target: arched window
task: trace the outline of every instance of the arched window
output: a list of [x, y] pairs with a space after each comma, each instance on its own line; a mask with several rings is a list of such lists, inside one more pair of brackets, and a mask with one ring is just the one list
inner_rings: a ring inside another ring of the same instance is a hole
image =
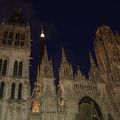
[[47, 73], [47, 66], [45, 64], [44, 71], [46, 75]]
[[22, 84], [20, 83], [18, 87], [18, 99], [21, 99], [22, 95]]
[[13, 76], [17, 76], [18, 67], [18, 63], [19, 62], [15, 61], [13, 71]]
[[12, 83], [11, 92], [11, 99], [14, 99], [15, 95], [15, 83]]
[[2, 75], [6, 75], [7, 65], [7, 60], [4, 60], [2, 71]]
[[3, 98], [4, 88], [5, 85], [3, 81], [1, 84], [0, 91], [0, 98]]
[[7, 43], [8, 33], [6, 30], [3, 35], [3, 37], [2, 44], [5, 45]]
[[2, 67], [2, 59], [0, 59], [0, 73], [1, 75]]
[[21, 62], [19, 63], [19, 67], [18, 76], [21, 77], [22, 77], [22, 75], [23, 63]]
[[66, 75], [68, 75], [68, 69], [66, 65]]
[[20, 46], [23, 47], [25, 43], [25, 34], [21, 34], [21, 41]]
[[11, 45], [13, 40], [13, 32], [9, 32], [8, 41], [8, 45]]
[[15, 40], [15, 46], [18, 46], [20, 41], [20, 33], [16, 33]]

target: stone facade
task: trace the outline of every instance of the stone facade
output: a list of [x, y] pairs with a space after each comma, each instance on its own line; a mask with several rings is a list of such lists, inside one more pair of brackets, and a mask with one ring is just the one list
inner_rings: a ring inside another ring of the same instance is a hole
[[[89, 54], [90, 58], [90, 63], [91, 67], [89, 73], [89, 77], [87, 80], [85, 77], [81, 72], [78, 66], [78, 69], [77, 74], [73, 75], [71, 64], [67, 61], [65, 53], [62, 47], [62, 58], [60, 67], [59, 72], [59, 77], [60, 79], [57, 92], [54, 83], [53, 73], [49, 71], [51, 71], [51, 63], [48, 59], [46, 47], [45, 49], [44, 58], [43, 56], [44, 65], [42, 62], [38, 71], [37, 83], [38, 82], [40, 87], [36, 87], [35, 90], [39, 89], [39, 95], [37, 94], [38, 99], [31, 100], [36, 101], [38, 101], [39, 105], [38, 107], [39, 111], [34, 111], [34, 106], [32, 111], [29, 114], [29, 119], [32, 120], [88, 120], [119, 120], [120, 118], [120, 94], [119, 96], [120, 90], [120, 70], [119, 65], [120, 67], [120, 54], [119, 56], [120, 50], [120, 35], [112, 33], [111, 29], [107, 26], [103, 26], [97, 29], [96, 36], [94, 47], [96, 55], [97, 61], [97, 63], [95, 63], [91, 54], [92, 53]], [[44, 69], [46, 65], [47, 67], [47, 71]]]
[[9, 21], [3, 21], [0, 25], [0, 120], [18, 120], [22, 119], [24, 120], [28, 119], [27, 116], [27, 115], [30, 111], [29, 104], [28, 106], [28, 101], [30, 97], [30, 92], [29, 73], [29, 60], [31, 51], [30, 40], [30, 26], [27, 24], [21, 23], [19, 20], [22, 18], [19, 18], [16, 16], [13, 17], [14, 20], [18, 20], [17, 22], [15, 21], [7, 20]]
[[89, 54], [90, 58], [90, 63], [91, 67], [89, 73], [89, 79], [86, 79], [78, 67], [77, 73], [73, 77], [72, 65], [67, 61], [65, 53], [62, 47], [62, 58], [59, 71], [59, 84], [56, 89], [54, 82], [55, 79], [53, 75], [52, 65], [52, 61], [48, 59], [47, 49], [45, 45], [43, 57], [42, 60], [37, 70], [37, 81], [34, 88], [32, 95], [30, 95], [29, 70], [29, 61], [31, 49], [30, 44], [30, 28], [28, 23], [24, 24], [21, 20], [22, 19], [17, 17], [11, 20], [14, 22], [10, 20], [6, 22], [2, 22], [0, 25], [0, 120], [56, 120], [120, 120], [120, 54], [120, 34], [114, 34], [110, 28], [106, 26], [99, 27], [96, 33], [96, 37], [94, 47], [96, 55], [97, 61], [96, 65], [91, 54]]

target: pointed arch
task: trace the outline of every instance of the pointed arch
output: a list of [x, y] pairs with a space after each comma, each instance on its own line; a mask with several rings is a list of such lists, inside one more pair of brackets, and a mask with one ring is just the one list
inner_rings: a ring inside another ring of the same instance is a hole
[[4, 45], [6, 45], [8, 37], [8, 32], [6, 30], [3, 34], [3, 38], [2, 43]]
[[[85, 115], [88, 114], [91, 119], [91, 116], [93, 120], [94, 118], [92, 117], [95, 117], [96, 120], [103, 120], [102, 112], [101, 111], [98, 105], [95, 101], [96, 100], [94, 100], [91, 98], [87, 96], [86, 96], [80, 100], [79, 105], [79, 111], [81, 112], [82, 111], [83, 113], [83, 107], [84, 109], [86, 113], [86, 114], [81, 113], [80, 112], [80, 116], [82, 114], [83, 116], [81, 117], [85, 117], [88, 115]], [[83, 118], [81, 119], [85, 119], [87, 118]]]
[[8, 41], [7, 42], [9, 46], [12, 44], [13, 40], [13, 32], [9, 32]]
[[68, 71], [69, 71], [67, 66], [65, 67], [66, 75], [68, 75]]
[[18, 61], [15, 61], [13, 71], [13, 76], [17, 76], [18, 66]]
[[45, 65], [44, 68], [44, 74], [47, 74], [47, 69], [48, 71], [47, 66], [48, 65]]
[[21, 99], [22, 97], [22, 83], [20, 83], [18, 87], [18, 99]]
[[19, 62], [19, 63], [18, 76], [21, 77], [22, 77], [23, 67], [23, 62]]
[[25, 44], [25, 34], [21, 34], [21, 40], [20, 45], [22, 48]]
[[11, 99], [14, 99], [15, 95], [15, 83], [12, 83], [11, 92]]
[[15, 40], [15, 46], [18, 46], [20, 41], [20, 33], [16, 33]]
[[2, 71], [2, 75], [6, 75], [7, 67], [7, 60], [4, 60]]
[[4, 88], [5, 84], [6, 83], [2, 82], [0, 88], [0, 98], [3, 98]]

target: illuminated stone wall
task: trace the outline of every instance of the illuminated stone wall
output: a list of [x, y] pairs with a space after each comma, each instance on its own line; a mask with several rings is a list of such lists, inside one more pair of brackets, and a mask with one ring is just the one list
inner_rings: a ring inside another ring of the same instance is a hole
[[[8, 21], [4, 21], [0, 23], [0, 61], [2, 61], [0, 67], [0, 77], [0, 111], [1, 109], [0, 116], [0, 120], [19, 120], [24, 119], [22, 120], [27, 120], [27, 117], [30, 110], [28, 102], [28, 100], [30, 97], [30, 92], [29, 73], [29, 61], [31, 49], [30, 46], [30, 29], [29, 25], [25, 24], [16, 23]], [[3, 62], [6, 60], [7, 62], [7, 64]], [[17, 63], [15, 69], [15, 62]], [[4, 84], [4, 85], [1, 84], [5, 83]], [[21, 83], [21, 88], [20, 86]]]

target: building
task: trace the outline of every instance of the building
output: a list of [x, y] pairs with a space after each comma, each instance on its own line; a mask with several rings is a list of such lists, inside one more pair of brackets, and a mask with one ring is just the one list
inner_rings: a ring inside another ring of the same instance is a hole
[[20, 15], [20, 11], [16, 11], [16, 14], [12, 14], [14, 15], [8, 20], [4, 21], [1, 22], [0, 27], [0, 120], [6, 120], [19, 119], [17, 118], [23, 119], [27, 119], [27, 117], [26, 115], [28, 112], [29, 111], [28, 100], [30, 97], [30, 92], [29, 73], [29, 59], [31, 51], [30, 42], [30, 28], [28, 23], [25, 24], [23, 20], [22, 22], [22, 16]]
[[54, 79], [52, 67], [52, 61], [48, 59], [47, 49], [45, 43], [45, 36], [42, 30], [41, 37], [42, 52], [40, 57], [41, 61], [37, 70], [37, 81], [34, 88], [33, 92], [30, 96], [29, 68], [29, 61], [31, 49], [30, 42], [30, 27], [28, 23], [23, 21], [19, 9], [9, 20], [1, 22], [0, 27], [0, 120], [56, 120], [120, 120], [120, 54], [120, 34], [113, 33], [111, 29], [107, 26], [102, 26], [97, 29], [94, 47], [98, 64], [96, 65], [91, 54], [90, 54], [90, 62], [91, 66], [89, 74], [89, 79], [86, 79], [78, 67], [77, 75], [73, 76], [72, 65], [67, 61], [65, 53], [62, 47], [62, 60], [60, 65], [59, 74], [60, 81], [58, 87], [57, 85], [58, 90], [56, 92], [56, 87], [54, 84]]

